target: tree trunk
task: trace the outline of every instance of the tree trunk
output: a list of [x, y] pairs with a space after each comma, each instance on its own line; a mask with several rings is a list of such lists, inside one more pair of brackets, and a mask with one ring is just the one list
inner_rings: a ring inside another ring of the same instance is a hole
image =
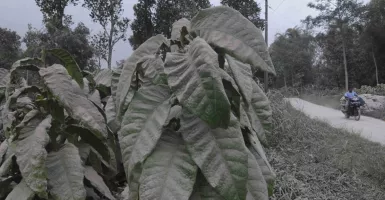
[[375, 68], [376, 82], [377, 85], [379, 85], [378, 73], [378, 69], [377, 62], [375, 56], [375, 54], [373, 48], [372, 49], [372, 57], [374, 62]]
[[108, 49], [108, 69], [111, 69], [112, 57], [113, 46], [112, 44], [113, 34], [114, 30], [115, 20], [112, 19], [111, 22], [110, 32], [109, 34]]
[[345, 84], [346, 92], [349, 88], [349, 83], [348, 74], [347, 63], [346, 52], [345, 41], [343, 41], [343, 58], [344, 62], [345, 78]]

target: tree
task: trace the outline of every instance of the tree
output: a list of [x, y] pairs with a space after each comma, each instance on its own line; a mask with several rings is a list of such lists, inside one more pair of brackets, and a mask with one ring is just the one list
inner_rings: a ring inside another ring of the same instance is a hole
[[135, 4], [133, 8], [134, 12], [135, 18], [131, 24], [131, 29], [133, 33], [131, 37], [130, 36], [129, 41], [131, 45], [134, 50], [138, 48], [141, 44], [154, 35], [153, 13], [152, 10], [153, 6], [156, 4], [156, 0], [139, 0], [137, 4]]
[[277, 75], [275, 83], [280, 87], [283, 86], [287, 86], [289, 81], [290, 86], [297, 86], [304, 85], [312, 83], [313, 77], [313, 64], [315, 59], [316, 47], [315, 43], [314, 38], [309, 31], [305, 30], [296, 27], [288, 29], [284, 34], [278, 34], [275, 40], [270, 47], [270, 51], [271, 57], [277, 71]]
[[103, 30], [99, 34], [95, 35], [93, 40], [95, 45], [99, 49], [106, 49], [106, 52], [98, 51], [99, 54], [101, 54], [101, 58], [106, 59], [109, 69], [111, 69], [112, 59], [112, 55], [114, 46], [121, 40], [125, 41], [127, 36], [126, 35], [127, 30], [129, 26], [129, 18], [122, 17], [123, 13], [123, 0], [85, 0], [83, 6], [90, 10], [90, 16], [94, 22], [98, 23], [102, 26]]
[[40, 9], [43, 14], [43, 20], [45, 23], [50, 22], [53, 26], [54, 27], [59, 30], [63, 28], [63, 20], [66, 18], [70, 18], [70, 16], [66, 16], [64, 12], [66, 7], [71, 4], [76, 5], [79, 0], [35, 0], [37, 6], [41, 8]]
[[257, 27], [262, 29], [264, 28], [264, 24], [265, 22], [260, 17], [261, 8], [255, 0], [221, 0], [221, 4], [227, 6], [231, 7], [237, 10], [244, 16], [248, 19]]
[[[385, 25], [385, 9], [384, 11], [385, 4], [385, 0], [371, 0], [369, 4], [366, 6], [366, 10], [363, 21], [364, 21], [364, 27], [361, 36], [361, 43], [364, 48], [366, 52], [370, 52], [370, 58], [372, 59], [372, 63], [375, 69], [375, 74], [376, 82], [377, 86], [381, 80], [380, 74], [384, 74], [384, 70], [381, 70], [380, 65], [385, 63], [385, 47], [385, 37], [383, 32]], [[383, 78], [382, 81], [385, 81]]]
[[[114, 112], [105, 114], [117, 120], [121, 126], [118, 132], [123, 161], [128, 183], [130, 197], [140, 200], [155, 199], [222, 199], [226, 200], [243, 199], [265, 200], [269, 198], [268, 189], [273, 187], [274, 174], [266, 158], [262, 144], [266, 142], [266, 136], [271, 130], [271, 109], [268, 98], [252, 77], [252, 73], [260, 70], [275, 74], [261, 30], [257, 28], [248, 20], [232, 8], [222, 6], [202, 10], [190, 21], [184, 19], [177, 21], [172, 29], [172, 34], [180, 44], [177, 49], [170, 48], [164, 62], [159, 51], [162, 46], [170, 46], [170, 40], [160, 34], [152, 37], [138, 47], [126, 61], [121, 71], [116, 70], [113, 77], [119, 77], [119, 82], [112, 81], [112, 97], [105, 107], [114, 108]], [[257, 37], [247, 37], [252, 34]], [[189, 27], [190, 32], [185, 28]]]
[[131, 46], [135, 49], [141, 44], [152, 36], [159, 34], [163, 34], [168, 37], [172, 36], [171, 35], [172, 24], [178, 20], [182, 18], [190, 19], [200, 10], [211, 6], [209, 0], [143, 0], [139, 0], [139, 2], [134, 5], [134, 15], [137, 17], [132, 21], [131, 27], [133, 34], [129, 39]]
[[162, 34], [170, 38], [172, 29], [172, 24], [182, 18], [190, 19], [196, 15], [199, 10], [204, 9], [210, 7], [210, 2], [207, 0], [193, 1], [195, 0], [158, 0], [157, 2], [155, 16], [154, 14], [155, 34]]
[[[43, 49], [62, 48], [68, 51], [75, 59], [79, 65], [81, 69], [86, 69], [92, 71], [99, 67], [91, 60], [94, 56], [93, 51], [95, 51], [88, 40], [90, 36], [90, 31], [83, 23], [79, 23], [74, 29], [69, 28], [72, 23], [64, 24], [64, 25], [61, 31], [48, 32], [48, 29], [44, 29], [40, 30], [35, 29], [30, 26], [23, 40], [27, 48], [24, 55], [30, 57], [39, 57], [39, 56]], [[59, 62], [56, 58], [52, 58], [48, 60], [49, 64], [57, 63]]]
[[347, 91], [349, 84], [347, 49], [346, 44], [347, 46], [346, 36], [348, 29], [360, 20], [360, 16], [362, 13], [362, 3], [360, 3], [356, 0], [316, 0], [316, 3], [309, 3], [308, 6], [320, 12], [319, 13], [318, 16], [314, 17], [308, 16], [305, 22], [313, 26], [319, 27], [323, 27], [327, 30], [333, 30], [333, 32], [338, 33], [339, 39], [337, 40], [341, 41], [343, 62], [345, 77], [345, 87]]
[[10, 69], [13, 63], [14, 62], [20, 57], [21, 51], [21, 47], [20, 36], [14, 31], [4, 28], [0, 28], [0, 68]]

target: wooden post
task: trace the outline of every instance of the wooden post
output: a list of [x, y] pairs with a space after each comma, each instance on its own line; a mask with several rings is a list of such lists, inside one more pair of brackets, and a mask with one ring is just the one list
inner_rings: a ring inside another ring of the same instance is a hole
[[[268, 49], [268, 0], [265, 0], [265, 41]], [[265, 91], [267, 94], [268, 90], [268, 72], [264, 72], [264, 83]]]

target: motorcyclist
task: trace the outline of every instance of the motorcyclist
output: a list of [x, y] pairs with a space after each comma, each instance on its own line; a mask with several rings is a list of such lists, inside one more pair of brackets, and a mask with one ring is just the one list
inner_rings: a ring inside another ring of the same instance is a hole
[[344, 96], [346, 101], [345, 104], [345, 111], [349, 111], [348, 110], [350, 104], [350, 100], [354, 97], [358, 97], [357, 93], [354, 91], [352, 87], [350, 87], [347, 92], [346, 92]]

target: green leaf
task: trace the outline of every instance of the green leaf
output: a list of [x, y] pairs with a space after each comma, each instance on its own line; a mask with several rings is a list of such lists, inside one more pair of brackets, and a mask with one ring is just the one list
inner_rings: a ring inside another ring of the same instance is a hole
[[85, 169], [85, 179], [89, 181], [91, 185], [105, 197], [109, 199], [110, 200], [115, 200], [115, 199], [111, 193], [111, 192], [107, 186], [104, 182], [103, 178], [91, 167], [90, 166], [86, 166]]
[[10, 79], [10, 76], [9, 71], [3, 68], [0, 68], [0, 103], [4, 97], [7, 85]]
[[191, 24], [189, 20], [185, 18], [183, 18], [173, 23], [172, 28], [171, 37], [170, 39], [174, 41], [180, 41], [182, 28], [185, 27], [189, 33], [191, 28], [190, 29]]
[[219, 72], [219, 65], [215, 51], [201, 38], [195, 38], [191, 44], [186, 54], [182, 53], [168, 53], [165, 62], [165, 71], [168, 76], [168, 81], [171, 88], [176, 95], [181, 105], [210, 125], [210, 127], [215, 128], [220, 127], [225, 128], [228, 126], [230, 117], [230, 103], [226, 95], [221, 76]]
[[253, 89], [252, 82], [254, 82], [253, 78], [252, 77], [252, 73], [250, 65], [245, 64], [239, 61], [228, 55], [225, 55], [226, 59], [228, 63], [228, 66], [226, 70], [234, 79], [236, 83], [240, 90], [243, 99], [246, 101], [246, 102], [248, 106], [251, 102], [251, 98], [253, 94]]
[[94, 79], [97, 86], [100, 85], [104, 86], [105, 87], [109, 88], [111, 87], [112, 71], [113, 70], [108, 69], [104, 69], [97, 73], [97, 74]]
[[251, 101], [249, 106], [247, 109], [247, 113], [253, 130], [257, 135], [260, 141], [264, 144], [266, 144], [266, 134], [270, 133], [270, 132], [272, 128], [272, 111], [269, 100], [262, 89], [259, 87], [257, 83], [253, 81], [252, 83], [253, 93], [252, 91]]
[[96, 150], [97, 150], [102, 157], [107, 161], [111, 160], [110, 159], [110, 156], [107, 144], [106, 145], [106, 140], [101, 140], [97, 137], [89, 130], [85, 128], [78, 125], [69, 125], [66, 129], [65, 131], [70, 134], [73, 135], [78, 135], [81, 137], [82, 141], [90, 145]]
[[31, 200], [35, 197], [35, 193], [31, 190], [23, 179], [12, 191], [7, 197], [5, 200]]
[[114, 99], [110, 96], [105, 107], [105, 112], [107, 120], [107, 124], [110, 129], [115, 133], [116, 132], [120, 129], [120, 125], [116, 118], [117, 116], [115, 108], [115, 104]]
[[13, 158], [14, 154], [10, 155], [9, 157], [5, 157], [4, 162], [1, 164], [0, 169], [0, 177], [6, 177], [6, 174], [7, 176], [12, 168], [13, 160]]
[[51, 50], [46, 50], [46, 52], [50, 53], [56, 57], [61, 60], [67, 70], [69, 75], [78, 83], [81, 88], [83, 88], [84, 87], [83, 76], [81, 71], [78, 65], [75, 60], [68, 51], [67, 51], [63, 49], [49, 49]]
[[92, 102], [88, 100], [86, 96], [81, 90], [77, 84], [73, 84], [70, 77], [64, 67], [60, 65], [53, 65], [53, 66], [46, 68], [41, 69], [39, 73], [42, 77], [46, 85], [50, 91], [57, 99], [57, 100], [62, 107], [64, 107], [67, 112], [71, 117], [80, 122], [81, 125], [87, 128], [93, 132], [98, 138], [102, 140], [107, 138], [107, 132], [105, 120], [103, 116], [98, 109]]
[[192, 34], [204, 39], [211, 45], [224, 50], [224, 52], [243, 62], [250, 64], [253, 68], [253, 73], [260, 69], [261, 70], [274, 74], [276, 73], [272, 62], [261, 30], [259, 29], [239, 12], [229, 7], [221, 6], [211, 8], [205, 9], [199, 12], [191, 21], [191, 30]]
[[6, 153], [8, 149], [8, 142], [9, 141], [5, 140], [1, 143], [0, 148], [0, 167], [3, 162]]
[[257, 161], [254, 156], [249, 150], [248, 152], [248, 176], [247, 187], [249, 194], [252, 198], [252, 200], [269, 200], [267, 185], [262, 173], [261, 169], [257, 162]]
[[51, 126], [52, 117], [49, 115], [43, 120], [40, 119], [40, 117], [36, 116], [29, 121], [24, 127], [20, 127], [18, 134], [18, 140], [14, 141], [14, 149], [17, 160], [16, 160], [22, 175], [26, 183], [39, 197], [43, 198], [47, 198], [47, 192], [46, 194], [47, 186], [46, 162], [47, 152], [45, 146], [49, 143], [49, 139], [48, 132]]
[[153, 55], [157, 53], [162, 45], [165, 44], [169, 46], [168, 41], [163, 35], [157, 35], [152, 37], [145, 42], [136, 49], [126, 61], [122, 69], [117, 88], [116, 97], [117, 114], [124, 114], [126, 99], [129, 93], [131, 86], [131, 84], [135, 70], [136, 70], [137, 62], [144, 57], [149, 55]]
[[224, 200], [207, 181], [206, 179], [200, 171], [199, 171], [197, 176], [197, 180], [195, 185], [193, 193], [189, 200]]
[[248, 174], [247, 165], [247, 153], [240, 127], [238, 121], [234, 115], [232, 115], [228, 129], [216, 128], [218, 129], [212, 129], [204, 122], [199, 118], [185, 110], [183, 110], [181, 120], [181, 129], [178, 131], [181, 133], [190, 154], [195, 162], [199, 167], [209, 183], [221, 196], [227, 200], [243, 200], [246, 196], [246, 183]]
[[166, 129], [153, 152], [146, 160], [143, 165], [142, 174], [140, 180], [140, 200], [151, 200], [155, 199], [160, 200], [188, 200], [193, 190], [194, 185], [197, 172], [198, 169], [194, 162], [187, 151], [183, 141], [178, 133]]
[[84, 174], [84, 168], [82, 165], [81, 160], [78, 149], [74, 145], [70, 143], [66, 143], [58, 152], [52, 152], [48, 154], [47, 160], [47, 164], [48, 185], [50, 189], [50, 194], [53, 200], [85, 200], [86, 196], [86, 193], [83, 182]]
[[249, 151], [253, 154], [262, 172], [264, 179], [267, 183], [268, 185], [272, 185], [274, 183], [276, 175], [275, 174], [267, 159], [265, 152], [262, 145], [258, 139], [258, 138], [251, 134], [248, 134], [248, 138], [250, 142], [250, 146], [248, 147]]
[[88, 97], [91, 102], [92, 100], [92, 102], [100, 107], [104, 106], [103, 105], [101, 101], [101, 98], [100, 94], [98, 90], [96, 90], [90, 95], [88, 96], [90, 97]]
[[142, 87], [134, 96], [132, 102], [128, 108], [123, 118], [121, 130], [118, 132], [120, 144], [122, 151], [123, 160], [128, 181], [130, 180], [131, 172], [137, 164], [142, 163], [155, 147], [161, 135], [163, 126], [164, 125], [171, 107], [170, 96], [171, 96], [169, 88], [166, 86], [155, 86]]

